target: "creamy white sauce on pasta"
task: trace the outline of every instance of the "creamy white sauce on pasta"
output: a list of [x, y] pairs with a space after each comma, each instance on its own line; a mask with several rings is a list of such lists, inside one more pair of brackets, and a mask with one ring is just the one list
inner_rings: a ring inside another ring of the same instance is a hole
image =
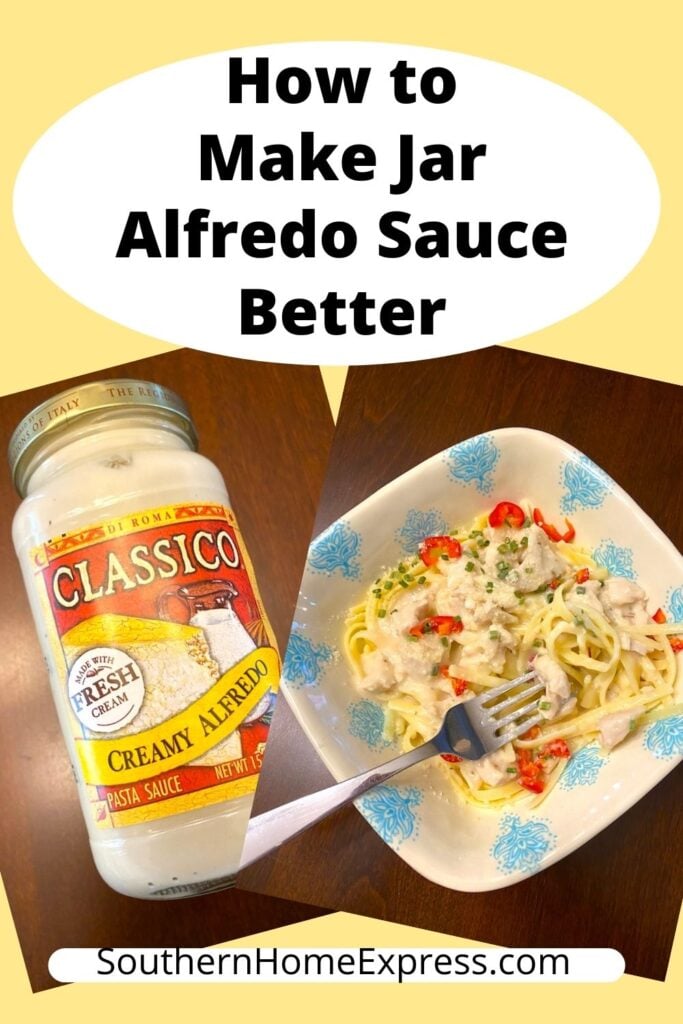
[[529, 795], [547, 793], [574, 751], [596, 736], [608, 750], [628, 736], [649, 711], [672, 700], [677, 664], [668, 639], [677, 627], [654, 622], [645, 591], [631, 580], [611, 577], [573, 542], [550, 540], [546, 528], [533, 522], [531, 508], [524, 505], [524, 524], [491, 526], [484, 514], [468, 529], [452, 533], [461, 548], [459, 556], [439, 550], [409, 558], [377, 579], [365, 602], [350, 611], [345, 642], [358, 690], [384, 707], [386, 736], [408, 749], [434, 736], [449, 708], [533, 667], [546, 688], [540, 706], [544, 725], [480, 761], [449, 764], [453, 780], [468, 798], [489, 804]]

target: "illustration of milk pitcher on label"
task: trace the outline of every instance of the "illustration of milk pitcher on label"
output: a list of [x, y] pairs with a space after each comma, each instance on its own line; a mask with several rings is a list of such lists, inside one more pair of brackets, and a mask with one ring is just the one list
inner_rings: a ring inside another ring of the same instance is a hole
[[232, 606], [232, 601], [238, 597], [238, 591], [230, 580], [208, 580], [191, 582], [165, 592], [159, 599], [158, 606], [160, 618], [178, 621], [173, 612], [173, 602], [178, 602], [183, 606], [182, 613], [188, 624], [202, 629], [212, 656], [222, 674], [253, 650], [257, 646]]
[[[169, 621], [179, 621], [174, 612], [174, 603], [183, 620], [188, 624], [202, 629], [212, 657], [222, 675], [258, 646], [234, 609], [231, 603], [240, 595], [231, 580], [220, 579], [204, 581], [195, 581], [170, 589], [162, 594], [158, 601], [159, 618]], [[266, 694], [245, 719], [245, 723], [250, 723], [264, 715], [270, 708], [270, 695]]]

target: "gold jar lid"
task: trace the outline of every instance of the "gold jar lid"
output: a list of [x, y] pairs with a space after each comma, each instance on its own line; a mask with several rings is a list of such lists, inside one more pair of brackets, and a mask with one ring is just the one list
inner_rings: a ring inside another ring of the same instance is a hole
[[169, 389], [155, 383], [125, 378], [103, 380], [74, 386], [55, 395], [38, 405], [23, 418], [15, 430], [9, 442], [8, 456], [15, 487], [24, 496], [29, 468], [39, 453], [50, 447], [78, 421], [86, 425], [88, 420], [102, 424], [102, 414], [133, 409], [161, 412], [177, 430], [187, 438], [194, 450], [197, 446], [196, 432], [188, 409], [182, 398]]

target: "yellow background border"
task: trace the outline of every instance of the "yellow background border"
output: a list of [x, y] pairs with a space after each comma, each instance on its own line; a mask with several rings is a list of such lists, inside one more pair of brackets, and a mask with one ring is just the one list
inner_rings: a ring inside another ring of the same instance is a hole
[[[671, 0], [625, 3], [614, 0], [575, 0], [570, 4], [500, 0], [408, 4], [397, 0], [348, 0], [343, 4], [256, 2], [246, 4], [169, 0], [67, 0], [63, 3], [14, 0], [2, 36], [1, 84], [8, 111], [3, 144], [1, 227], [5, 348], [0, 392], [5, 393], [167, 350], [166, 344], [122, 328], [75, 303], [41, 274], [19, 244], [11, 219], [11, 187], [22, 158], [40, 134], [73, 105], [121, 79], [171, 61], [222, 49], [290, 40], [351, 39], [402, 42], [473, 53], [524, 68], [570, 88], [607, 110], [633, 134], [653, 162], [662, 193], [662, 219], [653, 245], [633, 273], [599, 302], [569, 319], [517, 342], [516, 347], [676, 382], [683, 381], [679, 268], [683, 199], [678, 178], [681, 153], [679, 122], [681, 7]], [[552, 1015], [553, 1024], [600, 1015], [629, 1020], [677, 1009], [683, 992], [683, 934], [679, 928], [666, 984], [627, 977], [613, 986], [493, 986], [460, 986], [451, 1004], [442, 988], [378, 986], [306, 987], [306, 1016], [342, 1020], [356, 1009], [369, 1016], [442, 1014], [450, 1004], [452, 1014]], [[0, 947], [3, 959], [6, 1003], [24, 1021], [96, 1018], [104, 1022], [164, 1013], [197, 1015], [197, 993], [187, 986], [73, 986], [32, 996], [4, 893], [0, 895]], [[343, 914], [261, 935], [263, 945], [474, 945], [467, 942]], [[301, 986], [235, 987], [227, 998], [223, 987], [208, 985], [202, 991], [202, 1011], [293, 1020], [301, 1017]], [[325, 370], [332, 406], [338, 407], [344, 371]]]

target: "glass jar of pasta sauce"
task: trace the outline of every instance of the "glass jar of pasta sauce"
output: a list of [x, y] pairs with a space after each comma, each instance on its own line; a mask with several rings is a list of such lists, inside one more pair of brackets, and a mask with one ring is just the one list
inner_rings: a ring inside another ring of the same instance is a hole
[[97, 869], [111, 888], [131, 896], [163, 900], [225, 888], [236, 873], [279, 678], [278, 654], [222, 476], [212, 463], [197, 453], [195, 429], [184, 402], [174, 393], [153, 383], [124, 379], [95, 382], [64, 391], [30, 412], [18, 426], [10, 442], [9, 456], [16, 487], [24, 499], [14, 518], [13, 537], [50, 676], [58, 714], [71, 759]]

